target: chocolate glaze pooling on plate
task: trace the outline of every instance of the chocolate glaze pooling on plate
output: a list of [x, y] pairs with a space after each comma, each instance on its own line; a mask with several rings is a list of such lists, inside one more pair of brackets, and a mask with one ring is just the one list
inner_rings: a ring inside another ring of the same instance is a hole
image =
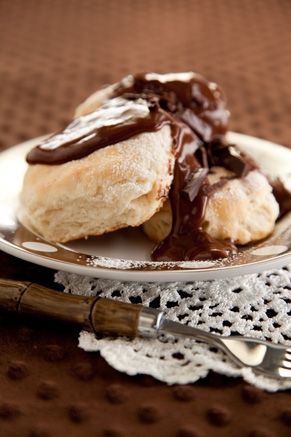
[[175, 158], [174, 178], [169, 196], [173, 215], [172, 228], [169, 236], [156, 247], [152, 255], [152, 260], [201, 260], [227, 257], [236, 253], [237, 249], [232, 241], [220, 241], [209, 236], [203, 229], [203, 220], [209, 196], [212, 191], [221, 187], [225, 180], [211, 187], [206, 176], [211, 166], [222, 166], [232, 171], [235, 177], [243, 177], [256, 166], [251, 159], [242, 153], [233, 145], [227, 144], [224, 137], [227, 130], [229, 114], [222, 93], [215, 83], [208, 82], [201, 76], [194, 73], [183, 73], [164, 75], [148, 73], [127, 77], [116, 86], [111, 99], [100, 109], [128, 105], [137, 105], [143, 116], [128, 117], [127, 111], [119, 115], [116, 124], [93, 126], [85, 132], [79, 127], [95, 115], [98, 122], [98, 110], [93, 113], [75, 120], [63, 132], [53, 136], [32, 150], [27, 157], [29, 164], [41, 164], [56, 165], [84, 157], [101, 148], [118, 143], [143, 132], [154, 132], [166, 125], [170, 125], [173, 141], [173, 150]]

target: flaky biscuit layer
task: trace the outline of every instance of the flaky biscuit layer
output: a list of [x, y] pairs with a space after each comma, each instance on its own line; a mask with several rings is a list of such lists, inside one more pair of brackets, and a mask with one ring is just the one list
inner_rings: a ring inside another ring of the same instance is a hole
[[84, 158], [59, 165], [30, 165], [25, 176], [21, 197], [20, 220], [27, 226], [51, 242], [63, 242], [93, 235], [99, 235], [129, 226], [138, 226], [150, 218], [156, 211], [160, 209], [167, 196], [173, 177], [174, 157], [172, 151], [172, 139], [169, 126], [165, 126], [160, 130], [156, 132], [143, 133], [120, 143], [98, 150]]

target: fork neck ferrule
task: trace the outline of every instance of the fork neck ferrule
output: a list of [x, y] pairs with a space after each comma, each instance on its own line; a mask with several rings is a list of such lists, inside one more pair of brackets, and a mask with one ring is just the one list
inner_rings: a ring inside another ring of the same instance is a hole
[[160, 329], [164, 316], [163, 312], [156, 309], [150, 308], [143, 308], [139, 316], [137, 331], [139, 336], [152, 338], [157, 337], [159, 329]]

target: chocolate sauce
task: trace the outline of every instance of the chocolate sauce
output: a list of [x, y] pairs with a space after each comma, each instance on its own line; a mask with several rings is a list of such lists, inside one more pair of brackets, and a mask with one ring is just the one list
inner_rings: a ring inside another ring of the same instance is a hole
[[275, 181], [270, 181], [270, 185], [271, 184], [273, 189], [273, 193], [279, 205], [280, 209], [280, 217], [281, 217], [288, 212], [291, 211], [291, 194], [285, 187], [282, 182], [278, 177]]
[[53, 149], [49, 148], [44, 148], [45, 143], [31, 150], [28, 154], [26, 159], [29, 164], [39, 164], [53, 165], [60, 164], [85, 157], [99, 149], [112, 145], [144, 132], [153, 132], [162, 128], [163, 126], [172, 122], [170, 118], [166, 112], [161, 110], [154, 104], [149, 104], [149, 115], [146, 117], [127, 120], [119, 124], [106, 126], [95, 129], [85, 135], [79, 135], [76, 139], [69, 141], [64, 140], [63, 144]]
[[[179, 80], [180, 75], [166, 75], [167, 77], [154, 74], [144, 74], [128, 77], [116, 87], [111, 100], [103, 108], [111, 104], [116, 108], [125, 105], [141, 105], [139, 109], [144, 113], [142, 117], [128, 117], [128, 110], [116, 117], [117, 122], [109, 125], [98, 124], [98, 111], [75, 120], [67, 129], [47, 140], [28, 154], [27, 161], [31, 164], [42, 164], [55, 165], [82, 158], [101, 148], [112, 145], [144, 132], [154, 132], [166, 125], [170, 125], [173, 141], [173, 150], [175, 157], [174, 179], [169, 194], [172, 212], [172, 228], [169, 236], [156, 247], [152, 255], [152, 260], [190, 260], [226, 257], [236, 253], [237, 249], [232, 241], [220, 241], [210, 237], [203, 228], [203, 220], [210, 193], [222, 186], [228, 179], [223, 180], [211, 187], [207, 178], [209, 169], [213, 166], [222, 166], [232, 171], [234, 177], [243, 177], [256, 166], [249, 157], [238, 151], [236, 147], [225, 142], [229, 114], [220, 89], [214, 84], [208, 82], [198, 74], [186, 73], [188, 80]], [[277, 187], [277, 198], [285, 198], [282, 202], [282, 211], [291, 209], [290, 198], [286, 201], [282, 187]], [[93, 118], [92, 128], [85, 123], [91, 123]], [[142, 107], [146, 104], [147, 108]]]
[[258, 168], [257, 164], [248, 156], [242, 152], [234, 145], [226, 143], [224, 139], [220, 139], [222, 140], [212, 142], [206, 146], [208, 157], [209, 163], [209, 167], [216, 166], [221, 166], [234, 173], [236, 177], [241, 178], [245, 177], [249, 172]]
[[[129, 84], [125, 81], [120, 83], [113, 95], [120, 96], [128, 93], [141, 94], [153, 94], [160, 97], [160, 107], [173, 114], [191, 128], [203, 141], [208, 142], [222, 137], [226, 134], [228, 126], [229, 112], [226, 108], [226, 103], [221, 90], [215, 83], [209, 82], [200, 75], [195, 73], [189, 73], [188, 80], [176, 80], [174, 74], [172, 79], [162, 82], [158, 79], [163, 75], [150, 74], [144, 73], [133, 76]], [[177, 73], [176, 77], [182, 76]]]
[[174, 171], [174, 180], [169, 194], [172, 212], [172, 228], [170, 234], [154, 250], [152, 254], [152, 259], [158, 261], [165, 260], [169, 261], [190, 260], [202, 260], [212, 258], [214, 259], [228, 256], [237, 253], [237, 248], [231, 241], [220, 241], [209, 236], [203, 228], [203, 220], [210, 192], [212, 189], [207, 179], [208, 169], [202, 166], [196, 156], [201, 149], [203, 150], [203, 144], [190, 129], [185, 127], [180, 130], [177, 151], [177, 156]]

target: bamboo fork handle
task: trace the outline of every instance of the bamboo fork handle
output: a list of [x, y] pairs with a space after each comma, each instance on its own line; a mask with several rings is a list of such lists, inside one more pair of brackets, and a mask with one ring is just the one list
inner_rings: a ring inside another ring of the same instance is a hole
[[112, 335], [116, 334], [133, 338], [137, 336], [139, 325], [140, 315], [143, 309], [142, 305], [129, 304], [109, 299], [100, 298], [94, 302], [91, 314], [91, 321], [93, 329], [96, 333], [101, 332]]
[[94, 299], [55, 291], [37, 284], [31, 283], [22, 295], [18, 307], [18, 312], [24, 314], [40, 317], [48, 319], [52, 319], [79, 324], [87, 328], [91, 328], [90, 317], [91, 306]]
[[0, 279], [0, 308], [3, 310], [13, 312], [17, 312], [19, 304], [22, 294], [26, 291], [28, 287], [31, 283], [27, 282], [13, 281], [4, 279]]
[[137, 336], [138, 325], [140, 314], [143, 309], [141, 305], [128, 304], [104, 298], [78, 296], [55, 291], [37, 284], [31, 283], [0, 279], [0, 309], [35, 316], [63, 321], [76, 323], [97, 333], [102, 333], [128, 336], [133, 337]]

